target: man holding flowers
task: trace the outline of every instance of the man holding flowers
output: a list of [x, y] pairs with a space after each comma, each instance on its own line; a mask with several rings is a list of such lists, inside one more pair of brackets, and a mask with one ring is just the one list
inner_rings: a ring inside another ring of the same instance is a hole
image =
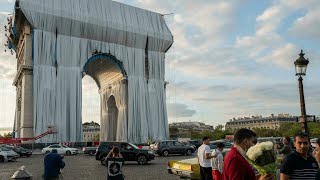
[[231, 149], [229, 153], [226, 155], [224, 163], [224, 180], [257, 180], [255, 179], [264, 180], [272, 180], [276, 177], [272, 174], [267, 174], [263, 176], [256, 176], [255, 172], [252, 166], [248, 163], [246, 153], [250, 147], [256, 144], [257, 142], [257, 135], [252, 131], [248, 129], [243, 128], [236, 131], [234, 135], [234, 145]]

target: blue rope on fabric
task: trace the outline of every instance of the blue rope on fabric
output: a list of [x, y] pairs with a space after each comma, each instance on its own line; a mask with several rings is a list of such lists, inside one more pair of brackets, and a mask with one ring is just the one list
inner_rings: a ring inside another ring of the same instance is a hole
[[32, 32], [32, 65], [34, 65], [34, 32], [35, 28]]
[[124, 70], [122, 66], [120, 61], [115, 58], [114, 56], [106, 54], [96, 54], [98, 55], [93, 55], [92, 57], [88, 59], [84, 66], [84, 71], [87, 71], [89, 66], [88, 65], [92, 62], [98, 59], [106, 60], [110, 60], [114, 62], [118, 67], [124, 77], [126, 75]]

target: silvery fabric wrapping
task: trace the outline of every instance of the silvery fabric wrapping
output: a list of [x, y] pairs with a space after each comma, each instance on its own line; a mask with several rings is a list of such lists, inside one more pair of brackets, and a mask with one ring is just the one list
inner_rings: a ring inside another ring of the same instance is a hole
[[[58, 133], [41, 138], [36, 142], [60, 142], [69, 141], [73, 142], [82, 140], [81, 98], [82, 72], [88, 60], [92, 57], [92, 53], [96, 50], [103, 53], [109, 53], [119, 60], [127, 74], [127, 84], [120, 79], [114, 82], [111, 90], [105, 85], [99, 87], [101, 103], [101, 140], [111, 140], [137, 142], [145, 142], [149, 140], [167, 139], [169, 135], [164, 84], [165, 54], [173, 42], [172, 34], [166, 25], [162, 15], [109, 0], [19, 0], [19, 7], [33, 28], [33, 68], [34, 74], [33, 78], [34, 112], [34, 132], [35, 136], [47, 131], [49, 125], [56, 126]], [[107, 103], [112, 95], [117, 108], [117, 117], [111, 107], [109, 109]], [[145, 64], [146, 48], [149, 67], [149, 80], [145, 75]]]

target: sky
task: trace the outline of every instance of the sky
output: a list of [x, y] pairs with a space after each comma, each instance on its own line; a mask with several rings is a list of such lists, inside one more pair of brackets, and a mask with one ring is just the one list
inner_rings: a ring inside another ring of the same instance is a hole
[[[271, 114], [288, 113], [294, 115], [300, 115], [300, 104], [298, 90], [298, 83], [294, 68], [294, 61], [299, 57], [300, 49], [304, 50], [306, 58], [310, 58], [307, 73], [303, 80], [307, 114], [312, 115], [320, 115], [320, 52], [319, 48], [320, 34], [320, 0], [271, 0], [267, 1], [243, 0], [232, 0], [228, 1], [220, 0], [160, 0], [117, 0], [123, 3], [163, 14], [166, 21], [174, 37], [174, 44], [166, 55], [166, 79], [169, 83], [167, 87], [167, 105], [169, 122], [197, 121], [212, 125], [224, 124], [232, 118], [258, 115], [267, 116]], [[15, 56], [4, 52], [4, 26], [8, 14], [13, 10], [13, 0], [0, 0], [0, 110], [0, 127], [13, 127], [15, 104], [15, 88], [12, 84], [16, 70], [16, 63]], [[98, 88], [90, 77], [83, 77], [83, 121], [99, 121], [100, 106]]]

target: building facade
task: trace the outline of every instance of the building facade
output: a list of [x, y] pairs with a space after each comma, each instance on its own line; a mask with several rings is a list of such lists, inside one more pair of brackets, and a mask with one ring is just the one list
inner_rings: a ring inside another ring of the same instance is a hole
[[298, 117], [296, 116], [292, 116], [288, 114], [278, 114], [278, 116], [276, 116], [273, 114], [270, 115], [272, 116], [266, 117], [259, 116], [245, 117], [236, 119], [236, 118], [231, 119], [230, 121], [226, 123], [225, 128], [226, 129], [235, 130], [243, 128], [252, 129], [256, 128], [269, 129], [275, 129], [279, 128], [281, 123], [294, 122], [298, 122]]
[[177, 122], [169, 124], [169, 128], [172, 127], [176, 127], [178, 130], [177, 136], [191, 135], [190, 134], [190, 130], [193, 130], [195, 132], [201, 132], [205, 130], [211, 131], [215, 130], [213, 128], [213, 126], [209, 125], [204, 124], [206, 123], [198, 122]]
[[99, 141], [100, 131], [100, 125], [96, 123], [92, 122], [88, 124], [83, 124], [83, 141], [86, 142], [90, 142]]

